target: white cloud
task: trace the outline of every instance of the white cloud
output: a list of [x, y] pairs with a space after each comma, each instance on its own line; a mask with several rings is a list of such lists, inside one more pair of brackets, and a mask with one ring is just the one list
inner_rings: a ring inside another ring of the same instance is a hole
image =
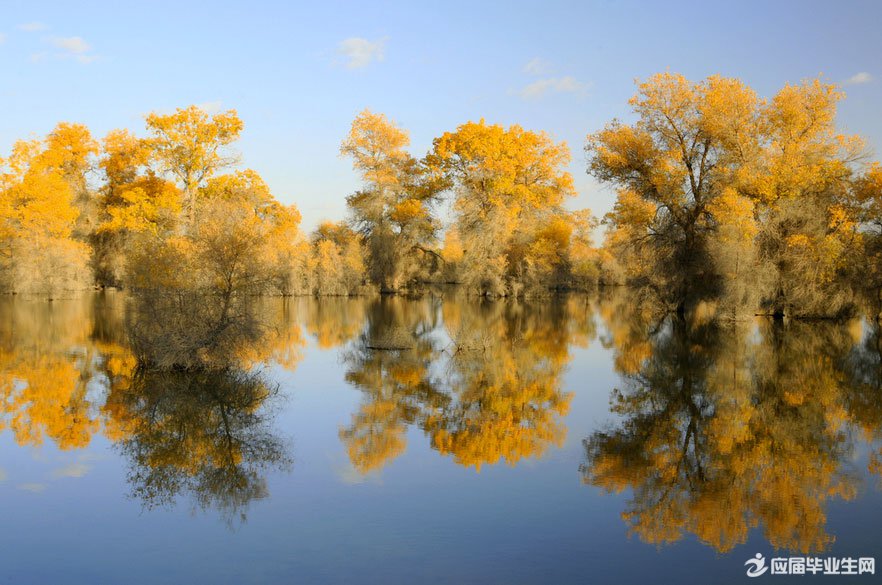
[[80, 55], [87, 53], [91, 50], [91, 47], [85, 40], [78, 36], [71, 37], [53, 37], [49, 39], [49, 42], [56, 47], [68, 53]]
[[538, 57], [536, 57], [527, 62], [523, 67], [523, 72], [529, 75], [543, 75], [549, 73], [551, 69], [551, 64], [548, 62]]
[[[56, 59], [68, 60], [72, 59], [81, 64], [89, 64], [99, 59], [99, 56], [93, 53], [91, 45], [81, 37], [77, 36], [69, 37], [46, 37], [42, 40], [59, 51], [52, 55]], [[45, 52], [32, 54], [31, 60], [35, 62], [44, 60], [50, 55]]]
[[25, 484], [20, 484], [16, 487], [21, 490], [33, 493], [40, 493], [44, 491], [46, 487], [45, 484], [37, 483], [23, 483]]
[[859, 72], [847, 79], [844, 83], [849, 85], [864, 84], [874, 80], [871, 74], [867, 72]]
[[84, 476], [92, 467], [82, 462], [73, 462], [65, 466], [52, 471], [52, 478], [79, 478]]
[[0, 33], [0, 44], [3, 44], [6, 40], [7, 38], [5, 34], [4, 33]]
[[585, 84], [581, 83], [571, 76], [565, 76], [561, 77], [540, 79], [522, 88], [518, 93], [523, 99], [536, 99], [550, 93], [582, 93], [586, 88]]
[[212, 115], [219, 113], [222, 109], [222, 101], [210, 101], [197, 104], [196, 103], [197, 107], [209, 114]]
[[343, 56], [346, 60], [345, 66], [350, 69], [358, 69], [363, 68], [374, 62], [378, 62], [383, 61], [384, 57], [386, 38], [382, 38], [372, 42], [366, 39], [358, 37], [344, 39], [338, 46], [337, 53]]
[[34, 21], [18, 25], [17, 29], [27, 32], [36, 32], [45, 30], [49, 27], [42, 22]]

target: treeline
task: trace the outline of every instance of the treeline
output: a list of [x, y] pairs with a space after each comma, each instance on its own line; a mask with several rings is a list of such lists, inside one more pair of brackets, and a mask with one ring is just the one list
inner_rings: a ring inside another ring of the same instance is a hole
[[588, 173], [619, 191], [613, 211], [604, 218], [608, 228], [603, 250], [603, 280], [631, 285], [667, 310], [737, 318], [754, 313], [807, 318], [843, 317], [867, 306], [877, 316], [882, 308], [882, 166], [868, 163], [868, 151], [859, 137], [839, 134], [835, 127], [836, 105], [843, 95], [835, 86], [816, 80], [783, 87], [771, 100], [761, 99], [740, 80], [714, 76], [697, 83], [675, 74], [658, 74], [641, 85], [630, 103], [637, 120], [629, 124], [615, 121], [587, 138]]
[[[245, 299], [261, 294], [357, 295], [371, 291], [412, 293], [431, 281], [461, 283], [470, 293], [495, 297], [545, 294], [554, 290], [590, 289], [597, 284], [627, 284], [664, 310], [739, 318], [753, 313], [811, 318], [842, 317], [867, 307], [878, 316], [882, 306], [882, 172], [858, 137], [839, 134], [835, 126], [836, 107], [843, 94], [833, 85], [816, 80], [786, 86], [767, 101], [739, 80], [714, 76], [698, 83], [664, 72], [641, 84], [631, 103], [634, 122], [615, 121], [587, 138], [588, 173], [618, 191], [614, 210], [605, 216], [606, 238], [602, 248], [593, 248], [591, 235], [599, 225], [588, 210], [568, 211], [564, 202], [575, 194], [568, 147], [543, 133], [471, 121], [437, 138], [421, 159], [408, 152], [409, 134], [382, 115], [364, 111], [356, 117], [340, 148], [362, 178], [362, 188], [347, 197], [348, 219], [303, 233], [297, 208], [279, 203], [256, 171], [232, 170], [237, 161], [228, 151], [244, 127], [234, 110], [211, 115], [194, 106], [165, 115], [148, 114], [144, 138], [123, 130], [111, 131], [99, 144], [82, 125], [61, 123], [43, 140], [17, 142], [0, 175], [0, 286], [4, 291], [49, 293], [93, 285], [161, 293], [153, 299], [210, 296], [223, 300], [189, 312], [202, 323], [233, 323]], [[438, 205], [447, 199], [452, 221], [442, 223]], [[210, 337], [226, 327], [208, 326], [211, 331], [191, 334]], [[157, 299], [148, 311], [166, 310]]]
[[[345, 221], [320, 225], [312, 234], [302, 233], [298, 209], [281, 204], [255, 170], [232, 170], [239, 160], [229, 152], [244, 126], [234, 110], [212, 115], [193, 105], [170, 114], [147, 115], [145, 137], [124, 130], [114, 130], [98, 142], [84, 125], [61, 123], [44, 139], [18, 142], [0, 167], [0, 288], [5, 291], [49, 294], [92, 286], [216, 296], [227, 301], [205, 310], [226, 312], [247, 296], [261, 294], [353, 295], [370, 291], [409, 292], [428, 282], [462, 282], [474, 293], [497, 296], [544, 292], [550, 289], [592, 286], [598, 273], [597, 252], [591, 248], [590, 233], [595, 224], [588, 212], [566, 212], [563, 201], [574, 194], [571, 176], [562, 168], [569, 162], [569, 150], [542, 133], [471, 122], [435, 140], [433, 150], [421, 159], [407, 153], [408, 134], [381, 115], [365, 111], [356, 118], [340, 149], [363, 179], [363, 187], [346, 199], [351, 216]], [[444, 227], [435, 208], [445, 195], [453, 198], [454, 222]]]

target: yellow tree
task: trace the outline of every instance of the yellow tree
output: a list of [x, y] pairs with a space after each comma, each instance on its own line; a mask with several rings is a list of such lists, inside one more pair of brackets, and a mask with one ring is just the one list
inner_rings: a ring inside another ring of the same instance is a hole
[[65, 181], [69, 184], [74, 196], [74, 204], [80, 212], [74, 232], [75, 237], [80, 240], [85, 240], [95, 225], [95, 197], [87, 182], [87, 175], [94, 167], [94, 158], [98, 153], [98, 144], [92, 137], [87, 127], [81, 124], [74, 124], [63, 122], [58, 124], [46, 138], [46, 149], [42, 155], [43, 165], [60, 170]]
[[363, 246], [357, 233], [343, 223], [323, 222], [311, 236], [309, 259], [310, 292], [317, 295], [354, 295], [362, 290], [366, 274]]
[[54, 156], [48, 156], [45, 144], [40, 141], [19, 141], [14, 145], [11, 157], [0, 162], [0, 257], [5, 288], [12, 291], [45, 293], [51, 295], [62, 290], [86, 285], [85, 265], [88, 254], [87, 247], [71, 238], [79, 212], [74, 204], [74, 194]]
[[283, 205], [271, 193], [269, 187], [256, 171], [247, 169], [210, 179], [199, 192], [199, 206], [209, 214], [216, 214], [210, 208], [214, 206], [240, 208], [250, 218], [257, 222], [256, 227], [263, 233], [260, 241], [262, 262], [268, 272], [269, 284], [275, 291], [286, 295], [302, 290], [304, 285], [302, 281], [306, 276], [301, 269], [302, 259], [307, 253], [305, 239], [300, 230], [301, 214], [295, 205]]
[[842, 278], [853, 260], [858, 241], [856, 219], [849, 208], [848, 197], [854, 166], [864, 155], [862, 142], [858, 137], [839, 134], [835, 127], [836, 106], [844, 94], [835, 86], [816, 79], [797, 85], [786, 85], [762, 109], [763, 126], [766, 134], [764, 147], [755, 172], [744, 188], [745, 193], [754, 200], [763, 221], [758, 243], [762, 261], [773, 268], [773, 283], [764, 300], [765, 310], [777, 315], [830, 316], [850, 310], [851, 294]]
[[716, 294], [720, 286], [717, 271], [707, 249], [707, 237], [714, 225], [709, 206], [724, 188], [740, 181], [738, 171], [745, 161], [755, 157], [759, 147], [759, 102], [753, 91], [738, 81], [714, 76], [700, 83], [690, 82], [680, 75], [662, 73], [641, 84], [630, 103], [639, 120], [631, 125], [615, 121], [588, 137], [589, 175], [618, 188], [618, 199], [613, 211], [605, 219], [611, 231], [607, 244], [626, 265], [624, 271], [629, 281], [653, 292], [667, 306], [681, 312], [705, 296]]
[[145, 142], [125, 130], [112, 130], [103, 140], [103, 154], [98, 164], [105, 174], [105, 181], [98, 198], [98, 210], [97, 225], [91, 237], [93, 248], [93, 266], [96, 282], [109, 286], [120, 286], [124, 279], [128, 245], [135, 244], [133, 237], [143, 233], [155, 236], [173, 233], [181, 210], [181, 193], [174, 184], [159, 177], [151, 167], [151, 150]]
[[136, 319], [133, 334], [136, 353], [143, 362], [155, 368], [222, 368], [241, 361], [247, 347], [263, 342], [266, 329], [260, 317], [256, 300], [257, 295], [278, 289], [280, 272], [288, 271], [286, 251], [297, 245], [299, 214], [295, 208], [283, 206], [273, 198], [265, 184], [254, 171], [243, 171], [230, 176], [217, 177], [200, 191], [198, 206], [200, 221], [185, 235], [143, 238], [134, 252], [129, 267], [129, 285], [134, 290]]
[[223, 149], [238, 138], [244, 126], [234, 109], [211, 116], [198, 106], [193, 105], [186, 108], [179, 108], [172, 114], [151, 113], [145, 118], [150, 135], [149, 144], [165, 170], [177, 180], [183, 192], [183, 206], [188, 230], [196, 224], [196, 201], [198, 188], [219, 170], [233, 164], [235, 159], [224, 154]]
[[850, 273], [852, 286], [860, 292], [869, 308], [870, 316], [878, 320], [882, 317], [882, 165], [875, 163], [866, 172], [854, 181], [851, 191], [852, 207], [861, 227], [860, 234], [863, 246], [861, 252], [855, 259]]
[[435, 139], [433, 152], [429, 159], [434, 168], [445, 175], [455, 187], [455, 228], [463, 250], [462, 277], [469, 289], [480, 294], [502, 295], [520, 292], [527, 269], [527, 249], [533, 241], [536, 230], [561, 213], [564, 200], [575, 193], [571, 175], [562, 169], [571, 159], [566, 143], [555, 143], [547, 134], [528, 131], [516, 125], [507, 129], [497, 125], [488, 125], [482, 119], [479, 123], [469, 122]]
[[438, 224], [432, 213], [432, 208], [445, 184], [430, 171], [424, 162], [415, 159], [404, 150], [409, 143], [408, 134], [383, 115], [364, 110], [353, 121], [349, 134], [341, 145], [340, 153], [353, 159], [353, 167], [363, 176], [364, 188], [346, 198], [347, 204], [352, 214], [355, 225], [367, 243], [370, 278], [385, 291], [394, 291], [426, 275], [426, 266], [433, 268], [440, 256], [433, 248]]

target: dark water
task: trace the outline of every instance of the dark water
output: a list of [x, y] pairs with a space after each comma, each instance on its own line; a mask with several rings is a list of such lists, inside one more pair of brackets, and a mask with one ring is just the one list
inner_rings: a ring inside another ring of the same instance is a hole
[[[0, 299], [0, 583], [748, 583], [743, 562], [753, 557], [881, 557], [882, 340], [879, 330], [862, 320], [837, 325], [757, 322], [734, 325], [692, 324], [641, 314], [627, 298], [592, 299], [575, 297], [537, 304], [472, 302], [462, 298], [271, 300], [262, 308], [272, 332], [262, 344], [242, 350], [248, 370], [197, 374], [141, 373], [127, 347], [124, 296], [109, 294], [50, 302]], [[827, 582], [874, 582], [872, 575], [787, 577], [766, 573], [761, 579]]]

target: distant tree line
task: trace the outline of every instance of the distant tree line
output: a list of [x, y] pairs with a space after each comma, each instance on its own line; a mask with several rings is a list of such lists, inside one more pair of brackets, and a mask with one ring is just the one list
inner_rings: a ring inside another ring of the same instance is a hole
[[[595, 224], [588, 212], [566, 212], [562, 202], [574, 193], [571, 176], [562, 168], [569, 161], [569, 149], [543, 133], [470, 122], [437, 139], [431, 152], [419, 160], [407, 152], [408, 134], [381, 115], [365, 111], [358, 115], [340, 149], [363, 179], [363, 187], [346, 199], [351, 216], [343, 222], [322, 224], [311, 234], [302, 233], [298, 209], [281, 204], [255, 170], [233, 170], [238, 160], [228, 151], [244, 127], [235, 110], [210, 115], [194, 105], [170, 114], [151, 114], [146, 117], [147, 136], [138, 137], [126, 130], [113, 130], [99, 143], [84, 125], [61, 123], [43, 140], [19, 141], [0, 169], [0, 286], [5, 291], [49, 294], [91, 286], [200, 294], [208, 292], [228, 300], [217, 319], [232, 317], [237, 299], [256, 294], [356, 295], [369, 291], [411, 292], [427, 282], [463, 282], [476, 294], [503, 296], [593, 285], [598, 274], [597, 253], [591, 246], [590, 234]], [[455, 219], [451, 226], [443, 226], [435, 209], [444, 196], [452, 196]]]

